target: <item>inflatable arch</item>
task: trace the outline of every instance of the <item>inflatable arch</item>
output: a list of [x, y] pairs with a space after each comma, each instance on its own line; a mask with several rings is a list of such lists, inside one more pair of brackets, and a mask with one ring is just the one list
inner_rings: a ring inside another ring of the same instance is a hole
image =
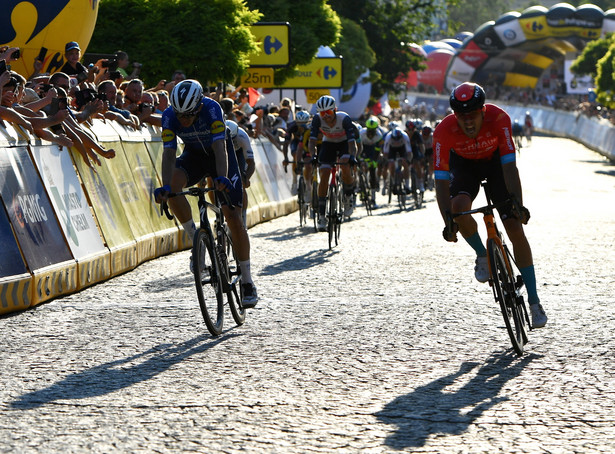
[[67, 42], [74, 41], [78, 42], [83, 54], [89, 43], [94, 30], [98, 12], [98, 0], [0, 0], [0, 7], [3, 13], [0, 19], [0, 45], [20, 48], [21, 56], [19, 60], [11, 62], [12, 69], [25, 77], [29, 77], [33, 72], [34, 59], [41, 54], [43, 58], [43, 72], [53, 72], [59, 70], [64, 64], [64, 49]]
[[[576, 56], [585, 46], [586, 42], [603, 37], [606, 33], [615, 32], [615, 8], [605, 11], [593, 4], [585, 4], [576, 8], [568, 3], [558, 3], [547, 9], [542, 6], [532, 6], [520, 13], [513, 11], [501, 15], [497, 20], [488, 22], [479, 27], [474, 33], [462, 32], [453, 39], [444, 39], [437, 42], [427, 42], [422, 46], [427, 52], [427, 70], [418, 74], [418, 81], [433, 87], [438, 91], [447, 90], [462, 82], [470, 80], [482, 84], [534, 88], [547, 68], [556, 63], [563, 63], [567, 54]], [[450, 54], [447, 62], [443, 52]], [[455, 40], [462, 41], [461, 45], [455, 45]], [[450, 46], [454, 49], [451, 55]], [[446, 69], [441, 68], [446, 63]]]

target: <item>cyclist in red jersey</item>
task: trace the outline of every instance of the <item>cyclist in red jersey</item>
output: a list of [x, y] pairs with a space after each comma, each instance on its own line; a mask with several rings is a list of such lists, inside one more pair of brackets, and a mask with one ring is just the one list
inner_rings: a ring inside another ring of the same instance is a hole
[[[523, 224], [529, 220], [529, 211], [523, 206], [522, 189], [516, 162], [516, 155], [511, 132], [511, 121], [507, 113], [496, 105], [485, 103], [485, 93], [482, 87], [474, 83], [464, 82], [452, 90], [449, 101], [453, 114], [448, 115], [435, 129], [433, 138], [434, 156], [434, 172], [437, 200], [442, 215], [446, 220], [446, 212], [460, 212], [470, 210], [474, 199], [478, 193], [481, 181], [486, 178], [490, 193], [495, 204], [505, 200], [512, 194], [521, 205], [519, 217], [514, 214], [512, 204], [508, 204], [498, 209], [508, 236], [512, 242], [514, 255], [527, 289], [534, 328], [546, 325], [547, 318], [538, 298], [531, 248], [523, 230]], [[477, 224], [471, 214], [455, 218], [453, 235], [449, 236], [445, 227], [443, 234], [446, 241], [457, 242], [457, 230], [477, 254], [475, 276], [481, 282], [486, 282], [489, 276], [485, 246], [478, 232]]]

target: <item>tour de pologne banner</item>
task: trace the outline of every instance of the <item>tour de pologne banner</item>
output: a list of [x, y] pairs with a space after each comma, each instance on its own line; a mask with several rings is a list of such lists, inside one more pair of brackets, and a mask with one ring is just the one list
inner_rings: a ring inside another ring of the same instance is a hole
[[72, 163], [69, 153], [64, 147], [61, 149], [55, 145], [32, 147], [32, 153], [36, 165], [47, 189], [68, 243], [75, 258], [80, 259], [101, 252], [106, 249], [103, 243], [84, 192]]
[[49, 199], [28, 152], [27, 146], [5, 148], [0, 155], [0, 192], [17, 239], [30, 270], [35, 270], [74, 259], [69, 250]]

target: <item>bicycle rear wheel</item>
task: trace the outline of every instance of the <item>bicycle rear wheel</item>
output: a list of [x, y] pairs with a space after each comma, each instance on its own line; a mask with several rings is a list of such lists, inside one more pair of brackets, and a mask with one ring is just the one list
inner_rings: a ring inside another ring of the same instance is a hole
[[219, 263], [214, 248], [213, 237], [207, 233], [204, 229], [199, 229], [195, 234], [193, 243], [192, 260], [193, 270], [199, 305], [206, 325], [209, 331], [213, 336], [217, 336], [222, 332], [224, 312], [224, 296], [222, 282], [222, 275]]
[[360, 198], [367, 212], [369, 217], [372, 213], [372, 202], [370, 189], [367, 183], [366, 175], [362, 172], [360, 172], [359, 177], [359, 190]]
[[237, 325], [242, 325], [245, 321], [246, 311], [242, 304], [243, 292], [242, 285], [241, 272], [238, 261], [233, 253], [233, 263], [229, 263], [229, 268], [231, 280], [231, 286], [230, 290], [227, 294], [227, 298], [232, 316]]
[[504, 257], [502, 247], [497, 244], [495, 240], [489, 239], [487, 245], [489, 258], [493, 292], [496, 300], [500, 305], [506, 327], [513, 347], [516, 353], [520, 356], [523, 355], [524, 345], [527, 341], [526, 320], [523, 308], [519, 303], [523, 303], [522, 297], [518, 294], [513, 273], [511, 269], [507, 266]]

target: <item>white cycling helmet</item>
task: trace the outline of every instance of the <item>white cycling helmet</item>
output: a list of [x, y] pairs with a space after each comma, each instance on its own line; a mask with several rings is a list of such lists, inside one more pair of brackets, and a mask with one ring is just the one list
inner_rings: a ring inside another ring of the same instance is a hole
[[318, 112], [320, 112], [328, 110], [333, 110], [336, 108], [336, 104], [335, 100], [332, 96], [328, 95], [324, 95], [319, 98], [316, 104], [317, 113]]
[[298, 111], [296, 114], [296, 123], [300, 124], [304, 124], [309, 122], [310, 118], [310, 114], [306, 111], [301, 110], [303, 111]]
[[231, 120], [226, 120], [226, 122], [225, 122], [227, 127], [230, 131], [230, 135], [232, 139], [236, 138], [238, 134], [238, 125], [235, 121]]
[[195, 111], [199, 106], [203, 97], [203, 90], [201, 85], [197, 80], [187, 79], [182, 81], [173, 88], [170, 98], [171, 105], [176, 114], [189, 114]]

